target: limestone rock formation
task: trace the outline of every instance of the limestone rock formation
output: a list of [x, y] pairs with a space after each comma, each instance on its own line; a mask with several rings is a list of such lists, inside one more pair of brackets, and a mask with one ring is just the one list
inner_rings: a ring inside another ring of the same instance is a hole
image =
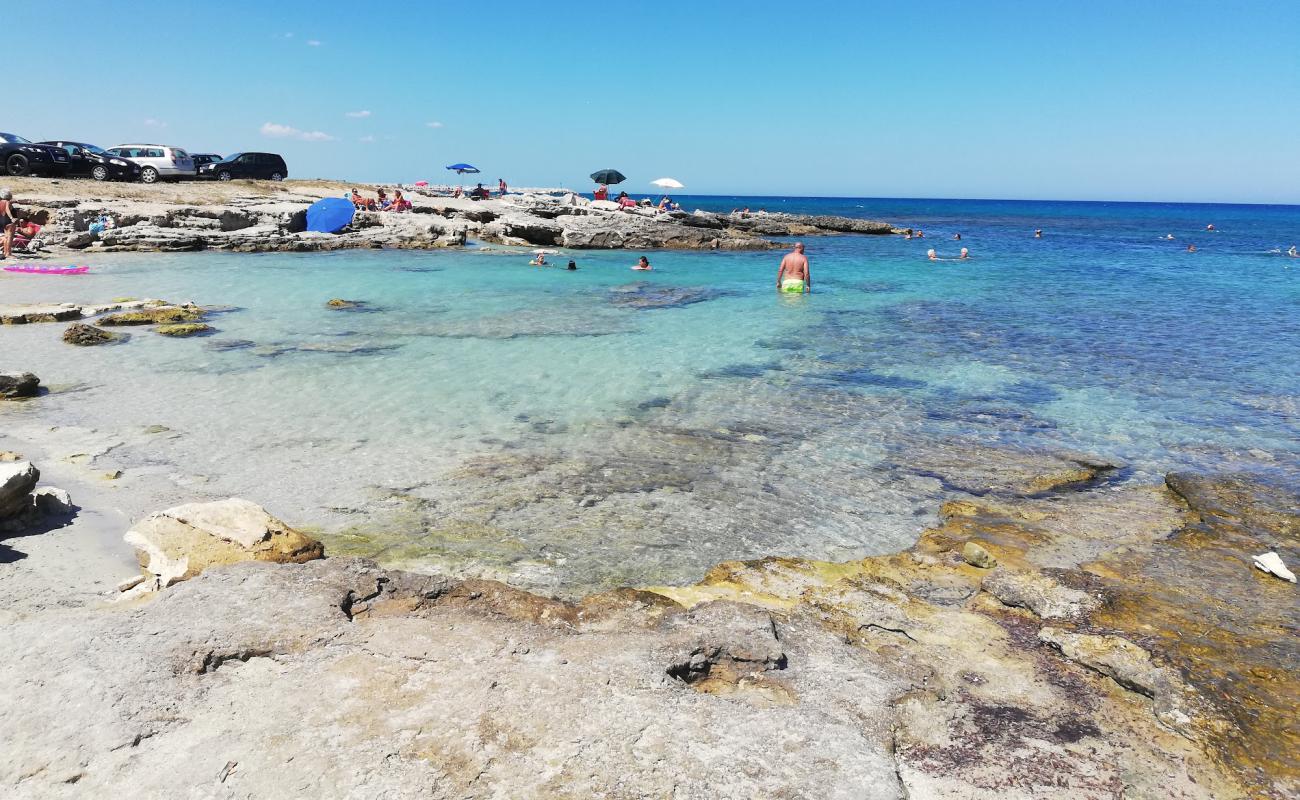
[[40, 473], [30, 462], [24, 461], [0, 462], [0, 520], [9, 519], [26, 511], [32, 504], [30, 496], [39, 480]]
[[141, 566], [149, 581], [149, 588], [161, 588], [192, 577], [213, 566], [251, 560], [282, 562], [301, 562], [323, 557], [324, 550], [319, 542], [285, 525], [256, 504], [235, 497], [220, 501], [186, 504], [155, 513], [133, 526], [123, 538], [136, 549]]

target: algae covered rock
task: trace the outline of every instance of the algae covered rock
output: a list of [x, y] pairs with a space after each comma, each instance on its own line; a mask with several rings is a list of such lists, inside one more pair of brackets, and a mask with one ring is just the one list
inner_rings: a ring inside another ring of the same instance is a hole
[[213, 566], [253, 560], [286, 563], [299, 563], [323, 557], [324, 549], [319, 542], [289, 527], [256, 504], [238, 497], [220, 501], [186, 504], [155, 513], [133, 526], [124, 536], [125, 541], [135, 547], [142, 569], [153, 582], [150, 588], [160, 588], [192, 577]]
[[157, 333], [166, 336], [179, 338], [192, 336], [210, 332], [214, 329], [209, 324], [198, 322], [193, 323], [184, 323], [160, 325], [156, 330]]
[[112, 333], [93, 326], [82, 323], [77, 323], [67, 327], [62, 336], [63, 341], [70, 344], [81, 346], [91, 346], [119, 341], [123, 338], [122, 334]]
[[32, 397], [37, 394], [40, 380], [35, 374], [28, 372], [9, 372], [0, 374], [0, 398]]
[[339, 310], [350, 310], [359, 308], [365, 305], [363, 302], [338, 298], [334, 298], [327, 301], [326, 306], [332, 309]]
[[186, 305], [184, 306], [163, 306], [152, 308], [144, 308], [132, 311], [108, 315], [99, 321], [101, 325], [112, 326], [120, 326], [187, 323], [200, 321], [205, 315], [205, 311], [197, 306]]

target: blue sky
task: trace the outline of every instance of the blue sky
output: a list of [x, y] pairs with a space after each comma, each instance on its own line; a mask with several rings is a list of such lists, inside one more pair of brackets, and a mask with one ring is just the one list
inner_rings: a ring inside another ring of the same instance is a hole
[[0, 128], [36, 139], [77, 138], [104, 146], [144, 140], [221, 153], [259, 149], [284, 153], [293, 176], [392, 182], [444, 178], [443, 165], [466, 160], [517, 185], [587, 186], [586, 174], [605, 166], [623, 170], [635, 192], [662, 175], [681, 179], [691, 193], [1210, 201], [1300, 203], [1300, 2], [929, 2], [535, 2], [245, 2], [85, 3], [13, 3], [4, 13], [7, 73], [24, 76], [37, 100], [10, 103]]

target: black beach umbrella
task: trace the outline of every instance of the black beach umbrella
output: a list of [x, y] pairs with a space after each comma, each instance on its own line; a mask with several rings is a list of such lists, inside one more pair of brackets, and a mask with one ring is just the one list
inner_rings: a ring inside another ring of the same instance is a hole
[[626, 180], [626, 177], [619, 171], [612, 169], [601, 170], [591, 174], [590, 177], [595, 183], [600, 184], [613, 185], [618, 184]]

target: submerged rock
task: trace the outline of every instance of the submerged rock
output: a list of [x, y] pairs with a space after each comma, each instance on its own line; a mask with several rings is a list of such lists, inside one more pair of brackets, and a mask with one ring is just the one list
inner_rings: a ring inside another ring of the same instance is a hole
[[40, 382], [39, 378], [31, 372], [9, 372], [0, 374], [0, 398], [16, 398], [36, 396]]
[[93, 326], [82, 323], [77, 323], [70, 326], [64, 331], [62, 338], [64, 342], [80, 346], [91, 346], [119, 341], [123, 338], [122, 334], [112, 333]]
[[359, 301], [336, 298], [327, 301], [326, 306], [332, 309], [343, 310], [357, 309], [365, 305], [363, 302]]
[[154, 331], [158, 334], [171, 337], [187, 337], [212, 332], [214, 329], [206, 323], [197, 322], [195, 323], [189, 323], [167, 324], [158, 326]]
[[151, 579], [150, 588], [161, 588], [192, 577], [213, 566], [251, 560], [298, 563], [323, 557], [324, 551], [320, 543], [277, 520], [256, 504], [236, 498], [220, 501], [182, 505], [154, 514], [134, 525], [123, 538], [136, 549], [143, 572]]

